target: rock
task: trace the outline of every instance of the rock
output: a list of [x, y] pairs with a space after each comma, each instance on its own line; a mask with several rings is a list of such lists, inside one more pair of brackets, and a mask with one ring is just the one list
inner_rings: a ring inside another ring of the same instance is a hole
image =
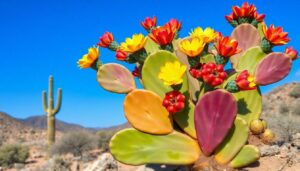
[[24, 168], [25, 166], [25, 164], [21, 163], [16, 163], [15, 162], [14, 167], [16, 170], [20, 170]]
[[144, 165], [139, 167], [136, 171], [176, 171], [174, 170], [179, 171], [186, 171], [190, 170], [188, 168], [184, 166], [164, 165], [160, 165], [150, 164], [152, 165], [148, 164], [150, 165]]
[[103, 153], [96, 161], [86, 167], [83, 171], [117, 171], [118, 169], [118, 165], [116, 160], [115, 162], [115, 160], [110, 153]]
[[280, 153], [280, 149], [278, 145], [274, 145], [270, 146], [268, 145], [264, 145], [260, 147], [261, 156], [263, 157], [266, 156], [273, 156]]
[[300, 133], [296, 133], [296, 134], [292, 136], [292, 145], [298, 148], [299, 150], [300, 148]]
[[285, 158], [289, 156], [289, 151], [290, 153], [289, 148], [289, 147], [285, 145], [282, 145], [280, 148], [280, 156], [281, 158]]

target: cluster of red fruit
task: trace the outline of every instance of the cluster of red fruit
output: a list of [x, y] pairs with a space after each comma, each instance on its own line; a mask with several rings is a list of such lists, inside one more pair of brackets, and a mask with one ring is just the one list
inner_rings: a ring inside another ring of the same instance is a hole
[[203, 64], [197, 68], [191, 68], [189, 72], [195, 78], [199, 79], [203, 79], [204, 82], [212, 86], [217, 86], [223, 83], [226, 78], [227, 78], [227, 74], [224, 70], [224, 66], [220, 64], [221, 65], [218, 65], [212, 62], [209, 63], [205, 64]]
[[163, 101], [163, 106], [167, 109], [169, 113], [174, 114], [178, 112], [182, 111], [185, 105], [185, 96], [181, 93], [178, 91], [175, 90], [167, 93], [166, 93], [165, 97]]

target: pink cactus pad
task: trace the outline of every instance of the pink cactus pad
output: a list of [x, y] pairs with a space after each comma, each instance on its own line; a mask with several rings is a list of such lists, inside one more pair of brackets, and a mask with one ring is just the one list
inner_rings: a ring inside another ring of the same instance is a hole
[[256, 69], [255, 74], [255, 80], [256, 84], [261, 85], [266, 85], [271, 84], [277, 82], [281, 80], [286, 76], [287, 76], [290, 71], [291, 67], [291, 63], [292, 63], [289, 57], [282, 53], [270, 53], [259, 63]]
[[223, 140], [232, 126], [237, 113], [237, 103], [234, 97], [228, 92], [224, 90], [217, 90], [210, 92], [206, 93], [198, 102], [195, 109], [195, 125], [197, 136], [198, 141], [201, 148], [204, 154], [208, 156], [214, 151]]

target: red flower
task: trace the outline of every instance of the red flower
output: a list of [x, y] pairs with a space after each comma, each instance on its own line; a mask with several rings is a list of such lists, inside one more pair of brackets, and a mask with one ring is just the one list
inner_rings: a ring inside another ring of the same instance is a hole
[[241, 90], [252, 90], [256, 89], [256, 85], [254, 81], [254, 77], [252, 75], [251, 76], [247, 70], [242, 71], [240, 74], [239, 73], [235, 80], [236, 84], [239, 88]]
[[225, 16], [226, 20], [229, 22], [231, 22], [235, 19], [237, 18], [234, 18], [233, 13], [229, 13], [231, 14]]
[[265, 16], [265, 14], [258, 14], [257, 10], [254, 14], [254, 18], [255, 18], [257, 22], [262, 22], [264, 20]]
[[238, 42], [236, 40], [232, 39], [231, 38], [227, 36], [228, 37], [219, 37], [215, 46], [216, 50], [217, 50], [219, 55], [223, 57], [229, 57], [234, 55], [240, 52], [242, 50], [238, 48]]
[[202, 78], [204, 82], [212, 86], [216, 86], [222, 84], [227, 77], [227, 73], [224, 70], [224, 66], [222, 65], [218, 65], [212, 62], [206, 64], [202, 64], [202, 66], [200, 69], [196, 68], [192, 68], [190, 69], [190, 73], [193, 77], [198, 79]]
[[100, 41], [97, 45], [105, 48], [108, 48], [110, 44], [114, 41], [114, 37], [113, 37], [112, 33], [108, 32], [105, 32], [100, 38], [99, 37]]
[[128, 56], [128, 53], [119, 49], [117, 49], [116, 54], [116, 59], [122, 61], [126, 60]]
[[239, 17], [244, 17], [244, 18], [248, 17], [253, 18], [254, 16], [255, 11], [256, 13], [256, 8], [253, 4], [249, 5], [248, 2], [244, 2], [246, 3], [243, 3], [241, 7], [237, 6], [234, 6], [232, 7], [234, 19], [236, 16], [236, 18]]
[[[246, 1], [245, 3], [243, 3], [241, 7], [237, 6], [233, 6], [232, 9], [233, 12], [226, 16], [225, 17], [228, 22], [233, 22], [235, 19], [236, 21], [240, 18], [245, 18], [250, 19], [249, 23], [251, 23], [254, 18], [257, 22], [262, 22], [264, 20], [265, 16], [264, 14], [258, 14], [257, 10], [256, 12], [256, 8], [253, 4], [249, 5]], [[240, 22], [239, 24], [241, 24]]]
[[294, 47], [289, 47], [285, 49], [285, 52], [292, 60], [296, 60], [298, 57], [298, 51], [294, 49], [292, 48]]
[[144, 21], [141, 22], [141, 24], [143, 27], [144, 28], [147, 30], [151, 30], [149, 29], [156, 27], [156, 16], [155, 16], [151, 19], [150, 17], [146, 17]]
[[263, 25], [263, 32], [266, 39], [273, 45], [282, 45], [286, 44], [291, 40], [288, 38], [288, 34], [287, 32], [283, 32], [283, 28], [281, 27], [279, 27], [275, 28], [274, 25], [270, 25], [270, 26], [268, 29], [266, 25]]
[[173, 30], [171, 25], [169, 24], [164, 25], [164, 26], [153, 29], [149, 35], [150, 38], [158, 44], [162, 46], [170, 44], [173, 40], [175, 35], [175, 30]]
[[132, 75], [136, 77], [139, 77], [140, 73], [140, 71], [138, 67], [134, 67], [136, 68], [132, 71]]
[[175, 31], [180, 31], [181, 30], [182, 22], [180, 22], [176, 19], [171, 19], [167, 24], [171, 25], [171, 26], [175, 33]]
[[175, 90], [167, 93], [166, 94], [162, 105], [167, 109], [169, 113], [174, 114], [183, 110], [185, 106], [185, 96], [181, 93], [178, 91]]

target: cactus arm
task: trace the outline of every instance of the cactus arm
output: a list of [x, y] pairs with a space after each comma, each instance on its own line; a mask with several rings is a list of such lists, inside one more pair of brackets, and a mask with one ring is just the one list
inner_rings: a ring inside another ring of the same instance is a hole
[[47, 95], [46, 91], [43, 91], [42, 94], [43, 108], [46, 113], [47, 113], [48, 106], [47, 105]]
[[62, 95], [62, 89], [59, 88], [57, 91], [58, 95], [57, 93], [57, 99], [56, 106], [53, 113], [54, 113], [55, 116], [59, 111], [61, 107]]
[[48, 108], [52, 110], [53, 108], [53, 78], [51, 75], [49, 78], [49, 83], [48, 87], [49, 85], [48, 94]]

